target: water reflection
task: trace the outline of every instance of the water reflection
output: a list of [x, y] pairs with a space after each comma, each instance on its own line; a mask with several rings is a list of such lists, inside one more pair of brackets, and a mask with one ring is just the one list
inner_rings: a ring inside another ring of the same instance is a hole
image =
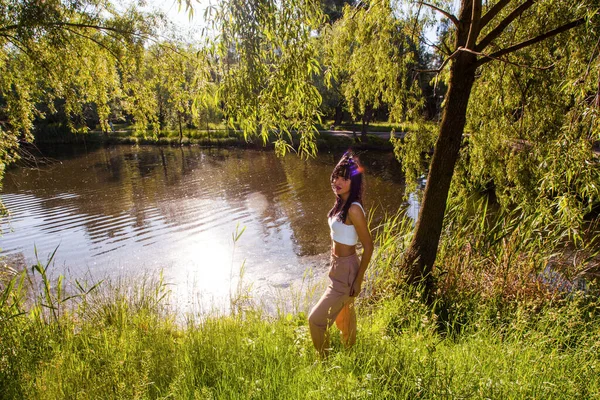
[[[21, 169], [10, 171], [5, 178], [2, 199], [11, 212], [11, 218], [3, 220], [0, 247], [7, 258], [29, 265], [35, 262], [34, 244], [42, 261], [58, 246], [54, 271], [80, 277], [88, 272], [94, 278], [139, 274], [163, 270], [168, 281], [173, 282], [183, 297], [202, 293], [205, 299], [217, 301], [229, 292], [232, 269], [236, 271], [245, 260], [247, 281], [255, 282], [258, 290], [285, 286], [295, 279], [300, 279], [307, 267], [325, 268], [329, 245], [329, 234], [325, 215], [334, 202], [328, 178], [340, 154], [321, 154], [317, 159], [305, 161], [293, 156], [280, 159], [270, 152], [233, 149], [165, 148], [118, 146], [71, 155], [39, 169]], [[402, 204], [402, 180], [399, 166], [390, 154], [364, 154], [360, 156], [367, 169], [366, 207], [375, 210], [373, 224], [377, 224], [385, 213], [395, 212]], [[238, 225], [247, 228], [234, 251], [231, 236]]]

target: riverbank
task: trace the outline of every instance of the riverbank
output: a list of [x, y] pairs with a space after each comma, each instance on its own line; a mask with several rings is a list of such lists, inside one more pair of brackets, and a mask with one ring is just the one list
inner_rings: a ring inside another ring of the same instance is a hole
[[[43, 145], [52, 144], [101, 145], [115, 145], [119, 144], [136, 145], [185, 146], [218, 147], [235, 147], [272, 150], [275, 137], [270, 138], [265, 145], [261, 138], [251, 138], [245, 139], [241, 131], [218, 129], [206, 131], [192, 130], [185, 130], [182, 140], [177, 132], [171, 131], [163, 132], [159, 135], [136, 136], [129, 127], [118, 127], [114, 132], [104, 132], [93, 130], [87, 133], [74, 133], [60, 129], [48, 129], [44, 131], [38, 131], [35, 135], [35, 143]], [[319, 134], [316, 139], [317, 148], [325, 151], [329, 150], [344, 149], [350, 147], [360, 150], [393, 151], [393, 146], [389, 139], [391, 132], [376, 130], [367, 134], [366, 139], [361, 136], [360, 132], [342, 129], [336, 130], [318, 130]], [[298, 135], [292, 135], [295, 148], [299, 142]], [[394, 137], [402, 137], [399, 132]]]
[[[442, 236], [435, 277], [438, 289], [434, 305], [424, 305], [418, 290], [405, 286], [396, 265], [410, 239], [411, 222], [399, 216], [387, 219], [376, 239], [377, 249], [369, 269], [364, 294], [358, 301], [359, 319], [357, 346], [345, 350], [334, 333], [330, 358], [320, 361], [313, 350], [305, 316], [310, 305], [299, 301], [293, 311], [268, 314], [250, 302], [251, 290], [242, 288], [232, 295], [230, 315], [186, 315], [183, 324], [169, 304], [168, 282], [142, 280], [131, 286], [104, 282], [97, 288], [81, 285], [78, 298], [68, 300], [60, 281], [45, 283], [35, 304], [24, 304], [20, 283], [27, 280], [19, 274], [0, 291], [0, 390], [6, 398], [193, 398], [208, 399], [235, 398], [286, 399], [360, 398], [597, 398], [600, 394], [600, 301], [593, 281], [581, 291], [548, 281], [544, 268], [553, 257], [561, 232], [545, 231], [535, 219], [521, 219], [517, 230], [497, 222], [516, 219], [518, 214], [491, 216], [483, 205], [469, 218], [457, 209], [449, 210], [449, 224]], [[589, 260], [580, 260], [569, 267], [574, 276], [590, 267]]]
[[166, 306], [163, 285], [116, 289], [110, 296], [92, 297], [63, 312], [54, 320], [46, 310], [35, 308], [25, 315], [6, 321], [6, 308], [2, 314], [0, 352], [0, 389], [4, 399], [125, 398], [278, 399], [371, 398], [381, 399], [414, 398], [597, 398], [600, 394], [598, 323], [587, 316], [597, 312], [599, 301], [580, 296], [539, 309], [520, 304], [512, 313], [499, 316], [490, 305], [479, 307], [468, 321], [444, 326], [439, 323], [438, 316], [420, 302], [418, 295], [407, 290], [400, 295], [380, 300], [375, 306], [360, 305], [357, 346], [349, 350], [343, 349], [337, 336], [333, 335], [333, 352], [327, 360], [318, 360], [312, 347], [305, 313], [265, 316], [260, 309], [248, 308], [234, 315], [198, 319], [190, 315], [185, 326], [178, 325]]

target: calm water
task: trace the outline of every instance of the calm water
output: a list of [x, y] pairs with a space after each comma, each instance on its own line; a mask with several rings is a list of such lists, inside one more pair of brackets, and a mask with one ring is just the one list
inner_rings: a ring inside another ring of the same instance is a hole
[[[64, 273], [71, 279], [84, 277], [91, 280], [126, 277], [137, 279], [143, 275], [156, 275], [161, 270], [181, 301], [220, 304], [226, 297], [243, 263], [245, 267], [244, 282], [252, 284], [255, 295], [281, 289], [301, 280], [306, 270], [312, 267], [317, 273], [325, 271], [330, 243], [326, 214], [334, 200], [329, 184], [329, 174], [341, 154], [320, 154], [317, 159], [304, 161], [293, 155], [279, 160], [272, 152], [235, 149], [215, 149], [117, 146], [90, 151], [70, 149], [70, 154], [50, 153], [46, 163], [35, 168], [18, 168], [7, 172], [1, 198], [12, 214], [2, 220], [1, 253], [13, 265], [30, 265], [36, 262], [34, 247], [43, 263], [58, 246], [52, 269], [54, 274]], [[366, 153], [361, 156], [367, 172], [366, 208], [374, 211], [373, 228], [384, 215], [407, 205], [402, 203], [403, 188], [400, 167], [391, 154]], [[243, 228], [244, 232], [234, 247], [232, 233]]]

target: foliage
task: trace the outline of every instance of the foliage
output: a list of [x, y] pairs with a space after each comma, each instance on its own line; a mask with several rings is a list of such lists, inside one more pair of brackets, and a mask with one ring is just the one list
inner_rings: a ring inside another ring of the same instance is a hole
[[233, 128], [238, 123], [246, 137], [260, 136], [265, 144], [270, 133], [276, 134], [275, 149], [278, 154], [285, 154], [291, 147], [292, 132], [299, 133], [298, 151], [305, 156], [316, 152], [314, 137], [316, 133], [314, 123], [320, 121], [319, 106], [322, 99], [312, 82], [312, 77], [320, 71], [316, 56], [315, 40], [311, 40], [312, 32], [322, 24], [324, 19], [318, 0], [300, 0], [281, 2], [270, 1], [245, 2], [237, 0], [222, 1], [212, 9], [213, 28], [218, 35], [213, 51], [219, 61], [217, 101], [222, 104], [225, 117]]
[[214, 85], [211, 81], [208, 60], [204, 52], [189, 45], [185, 47], [177, 43], [162, 42], [149, 48], [146, 53], [145, 73], [141, 74], [146, 85], [148, 85], [154, 93], [153, 99], [155, 103], [151, 110], [163, 127], [182, 127], [182, 123], [199, 125], [201, 112], [209, 107], [211, 98], [215, 90]]
[[[56, 113], [59, 102], [67, 118], [67, 124], [71, 130], [85, 132], [84, 106], [94, 103], [103, 129], [108, 131], [109, 103], [122, 95], [121, 78], [136, 61], [143, 50], [144, 40], [152, 31], [154, 20], [152, 16], [141, 14], [132, 8], [119, 15], [108, 2], [92, 0], [66, 2], [52, 0], [48, 1], [0, 1], [0, 181], [7, 165], [19, 158], [19, 143], [31, 141], [34, 120], [45, 116], [38, 105], [46, 103], [49, 113]], [[132, 95], [140, 97], [134, 86], [124, 88]]]
[[[599, 69], [598, 44], [599, 33], [597, 24], [590, 24], [587, 29], [579, 29], [547, 40], [535, 46], [521, 50], [515, 60], [519, 65], [504, 63], [489, 63], [482, 67], [469, 109], [468, 142], [460, 170], [459, 182], [464, 193], [480, 190], [492, 190], [505, 210], [518, 206], [529, 214], [539, 213], [545, 223], [561, 230], [567, 228], [567, 239], [581, 245], [585, 232], [586, 218], [600, 203], [600, 164], [598, 155], [593, 152], [593, 143], [600, 138], [598, 119], [598, 76], [590, 72]], [[531, 35], [531, 31], [542, 30], [555, 19], [562, 20], [567, 16], [581, 14], [581, 10], [561, 2], [562, 8], [538, 7], [522, 18], [529, 29], [516, 31], [512, 38], [496, 42], [497, 46], [506, 47], [511, 41], [519, 41]], [[536, 68], [550, 66], [542, 71]]]
[[437, 130], [435, 125], [422, 122], [417, 125], [416, 129], [410, 131], [406, 131], [402, 139], [392, 137], [391, 141], [394, 146], [394, 152], [397, 159], [401, 161], [403, 171], [405, 175], [406, 187], [405, 194], [413, 192], [417, 189], [419, 179], [425, 175], [431, 157], [430, 152], [434, 145], [437, 138]]
[[[517, 5], [507, 1], [500, 0], [494, 3], [485, 3], [480, 0], [461, 0], [457, 15], [453, 15], [454, 9], [445, 10], [437, 5], [418, 3], [440, 13], [453, 23], [453, 28], [446, 37], [452, 37], [454, 43], [450, 46], [442, 41], [437, 49], [446, 56], [437, 71], [442, 71], [449, 65], [448, 89], [438, 136], [434, 149], [420, 212], [412, 242], [406, 252], [403, 264], [410, 272], [408, 278], [411, 283], [422, 282], [426, 283], [426, 296], [433, 300], [433, 275], [447, 204], [455, 169], [460, 156], [464, 131], [469, 111], [469, 102], [472, 92], [482, 89], [480, 75], [490, 63], [514, 65], [531, 64], [525, 60], [515, 60], [515, 55], [535, 49], [546, 48], [550, 54], [550, 58], [559, 58], [564, 47], [553, 47], [557, 39], [581, 30], [583, 25], [592, 30], [596, 26], [597, 2], [582, 0], [574, 7], [572, 2], [559, 0], [538, 2], [527, 1]], [[568, 195], [552, 213], [558, 212], [560, 218], [571, 226], [570, 239], [579, 240], [577, 222], [581, 220], [571, 212], [575, 202]], [[554, 114], [542, 114], [541, 121], [555, 124]], [[532, 186], [538, 184], [533, 177], [525, 175], [523, 181]], [[594, 183], [591, 191], [586, 188], [584, 195], [597, 193]], [[537, 57], [536, 61], [546, 61], [545, 54]], [[475, 131], [480, 121], [474, 119]], [[491, 92], [490, 97], [495, 98], [498, 92]], [[548, 186], [552, 188], [558, 186], [552, 183]], [[595, 178], [597, 174], [593, 172], [590, 177]], [[486, 151], [484, 157], [489, 156], [490, 152]], [[463, 170], [470, 171], [466, 165]], [[522, 118], [516, 113], [516, 119]], [[464, 165], [469, 161], [463, 159]]]
[[422, 96], [418, 81], [413, 70], [418, 64], [418, 45], [414, 42], [415, 36], [413, 30], [421, 31], [422, 27], [417, 23], [412, 25], [408, 18], [402, 19], [398, 17], [392, 1], [374, 1], [363, 7], [345, 7], [343, 17], [331, 26], [324, 30], [321, 39], [325, 53], [325, 62], [328, 68], [325, 72], [326, 78], [330, 85], [339, 85], [352, 115], [356, 117], [385, 105], [390, 108], [389, 117], [391, 122], [401, 122], [411, 117], [419, 118], [422, 105]]

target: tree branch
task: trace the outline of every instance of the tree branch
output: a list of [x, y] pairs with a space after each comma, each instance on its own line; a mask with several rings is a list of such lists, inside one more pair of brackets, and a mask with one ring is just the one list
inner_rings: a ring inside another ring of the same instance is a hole
[[21, 28], [47, 27], [54, 26], [64, 26], [82, 28], [89, 28], [99, 30], [103, 30], [115, 32], [121, 34], [129, 34], [133, 35], [142, 36], [139, 32], [131, 31], [126, 31], [121, 29], [105, 26], [87, 24], [79, 23], [72, 23], [61, 21], [54, 22], [39, 24], [17, 24], [0, 27], [0, 32], [15, 30]]
[[422, 35], [419, 35], [419, 41], [426, 45], [434, 48], [439, 52], [442, 54], [450, 56], [449, 55], [452, 53], [450, 49], [446, 46], [445, 47], [445, 43], [441, 43], [443, 44], [445, 48], [442, 48], [434, 43], [428, 41], [426, 37]]
[[421, 73], [436, 73], [436, 74], [441, 72], [449, 61], [455, 57], [462, 49], [463, 48], [459, 48], [447, 58], [443, 61], [439, 68], [435, 69], [424, 70], [418, 69], [412, 69], [415, 71]]
[[[453, 53], [443, 40], [440, 41], [440, 46], [436, 45], [436, 44], [429, 41], [424, 35], [420, 34], [418, 36], [420, 42], [428, 46], [435, 48], [438, 52], [447, 56], [449, 56]], [[444, 48], [440, 47], [443, 46]]]
[[81, 37], [94, 43], [98, 46], [104, 49], [110, 53], [110, 54], [120, 66], [123, 66], [122, 62], [120, 61], [119, 57], [114, 51], [104, 44], [92, 37], [83, 34], [67, 27], [66, 30], [76, 35]]
[[456, 16], [434, 5], [427, 3], [419, 1], [417, 4], [426, 6], [431, 8], [434, 10], [439, 12], [445, 16], [452, 21], [454, 25], [458, 28], [459, 22]]
[[420, 13], [421, 13], [422, 4], [419, 5], [419, 6], [415, 20], [415, 23], [414, 23], [412, 32], [411, 37], [415, 37], [418, 25]]
[[6, 34], [1, 35], [8, 38], [10, 42], [24, 54], [29, 58], [30, 58], [33, 63], [39, 65], [48, 72], [49, 76], [55, 77], [55, 74], [53, 72], [45, 62], [45, 61], [38, 57], [34, 57], [35, 52], [29, 48], [26, 43], [24, 43], [16, 37]]
[[362, 9], [369, 9], [363, 4], [362, 0], [359, 0], [354, 7], [355, 8], [354, 12], [350, 18], [350, 19], [354, 19], [357, 13]]
[[529, 8], [534, 4], [535, 0], [527, 0], [512, 12], [503, 20], [499, 23], [497, 27], [487, 34], [486, 36], [475, 48], [476, 51], [482, 51], [494, 40], [505, 30], [507, 26], [511, 23], [525, 11]]
[[466, 47], [470, 49], [474, 49], [476, 44], [477, 37], [479, 36], [480, 31], [479, 27], [480, 23], [482, 7], [482, 0], [472, 0], [473, 4], [472, 5], [472, 15], [469, 27], [469, 32], [466, 44]]
[[480, 22], [480, 29], [482, 29], [507, 5], [509, 4], [511, 0], [499, 0], [496, 4], [483, 15]]
[[[463, 47], [459, 47], [458, 51], [463, 51], [474, 54], [478, 56], [484, 57], [485, 59], [496, 60], [507, 64], [514, 65], [519, 67], [540, 70], [547, 70], [553, 68], [554, 64], [544, 67], [538, 67], [530, 65], [519, 64], [508, 60], [496, 57], [483, 53], [472, 50]], [[477, 67], [488, 61], [483, 62], [481, 60], [477, 62]]]
[[585, 23], [585, 18], [581, 18], [576, 20], [550, 31], [531, 39], [524, 41], [520, 43], [493, 53], [478, 62], [478, 66], [482, 65], [489, 61], [493, 59], [498, 59], [498, 58], [516, 51], [539, 42], [556, 35], [569, 30], [578, 26]]

